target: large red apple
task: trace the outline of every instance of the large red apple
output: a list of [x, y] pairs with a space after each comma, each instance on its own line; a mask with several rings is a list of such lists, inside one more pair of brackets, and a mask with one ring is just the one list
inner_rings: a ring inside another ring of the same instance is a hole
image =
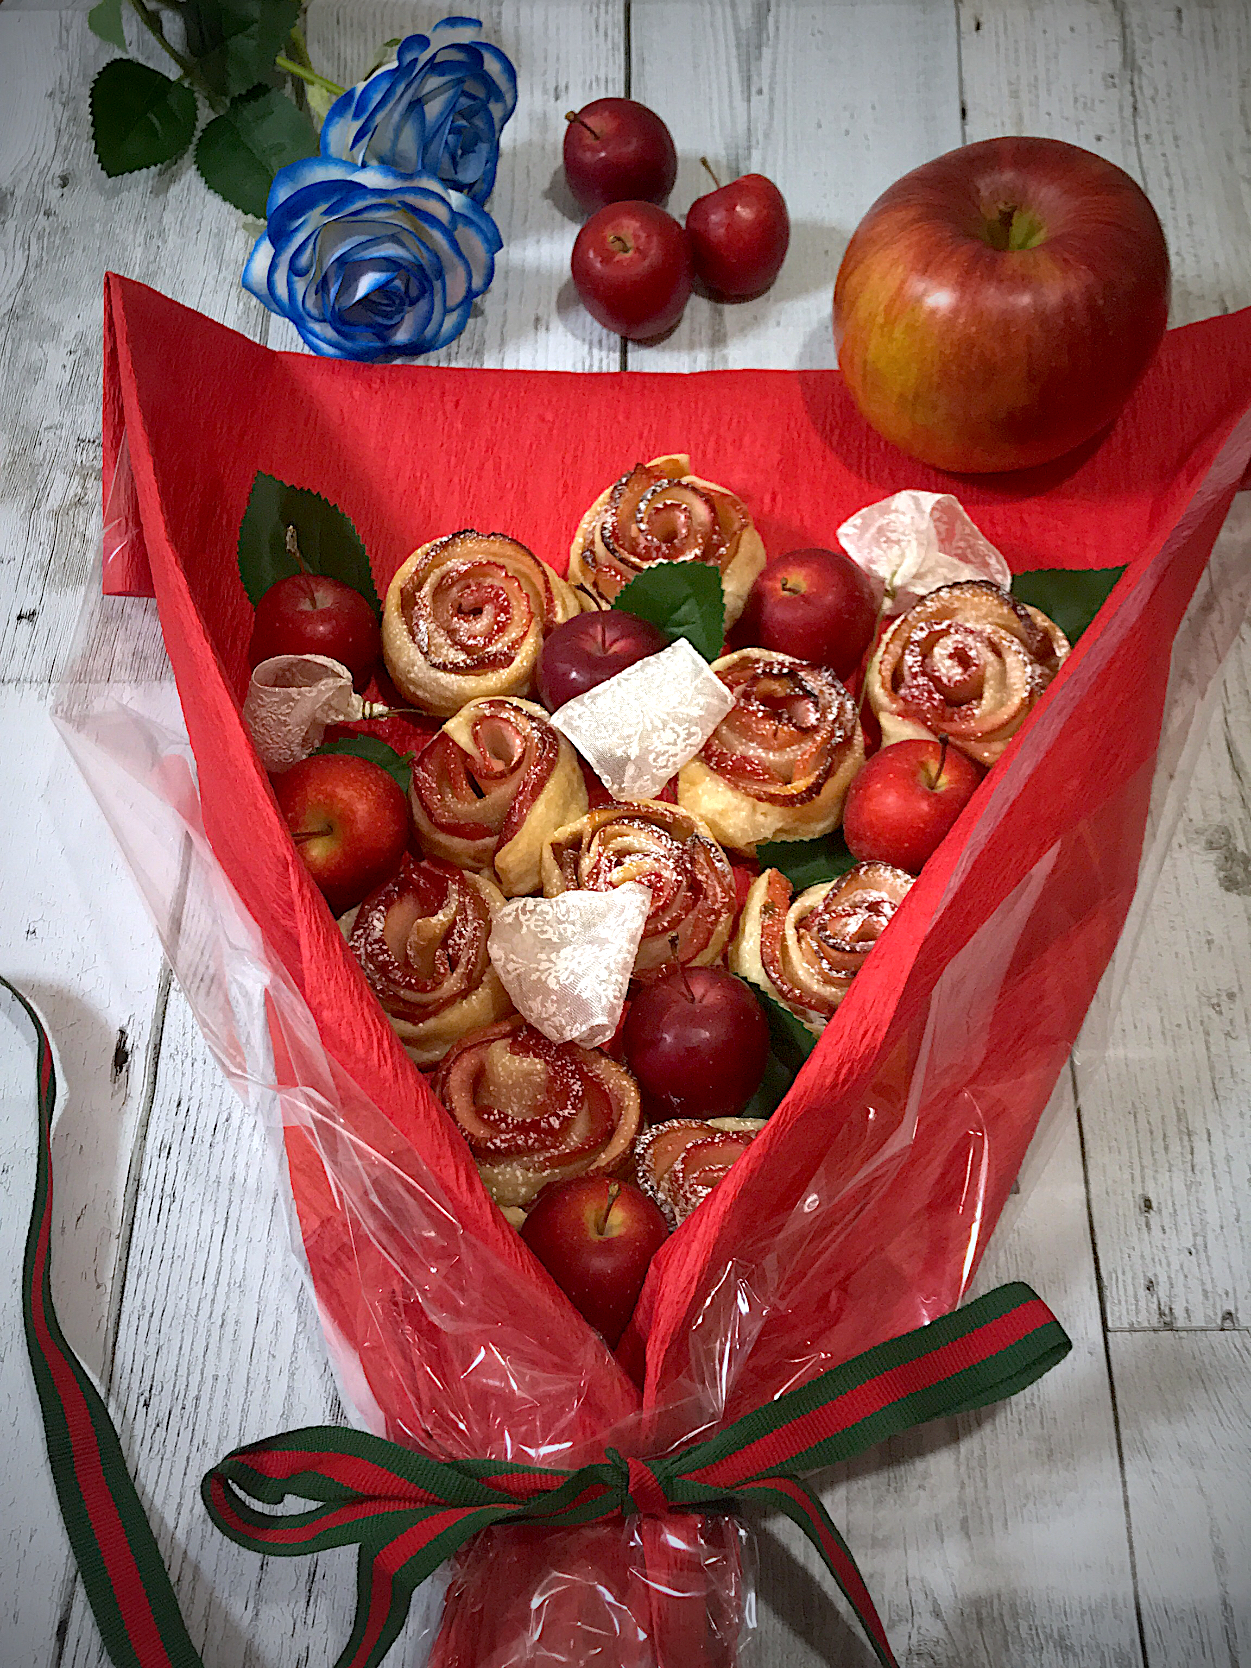
[[273, 656], [283, 654], [314, 654], [332, 657], [350, 670], [357, 691], [364, 689], [382, 650], [380, 628], [372, 606], [360, 592], [333, 577], [303, 572], [280, 579], [265, 592], [256, 607], [248, 661], [252, 667]]
[[840, 266], [834, 294], [834, 326], [842, 375], [868, 422], [904, 451], [942, 469], [966, 473], [1035, 466], [1062, 455], [1098, 433], [1116, 416], [1159, 346], [1168, 315], [1169, 263], [1159, 219], [1141, 188], [1120, 168], [1081, 148], [1046, 138], [1003, 137], [954, 150], [902, 177], [877, 200], [857, 227]]
[[844, 552], [813, 547], [790, 552], [770, 561], [754, 581], [742, 615], [735, 628], [735, 641], [783, 652], [833, 670], [841, 679], [847, 679], [858, 665], [873, 634], [877, 613], [875, 593], [867, 574]]
[[541, 1193], [520, 1231], [523, 1239], [586, 1320], [599, 1331], [611, 1348], [616, 1346], [630, 1318], [652, 1257], [668, 1236], [668, 1226], [659, 1208], [639, 1188], [602, 1177], [584, 1177], [554, 1184]]
[[406, 848], [409, 832], [408, 798], [395, 779], [380, 766], [351, 754], [314, 755], [272, 779], [276, 797], [304, 863], [336, 916], [355, 905], [396, 870]]
[[863, 766], [848, 790], [843, 813], [843, 833], [847, 846], [859, 862], [879, 861], [918, 875], [971, 797], [983, 776], [979, 767], [956, 749], [938, 741], [916, 739], [899, 742], [880, 750]]
[[693, 271], [688, 243], [682, 226], [664, 210], [646, 201], [623, 201], [606, 206], [586, 221], [575, 241], [571, 262], [572, 277], [584, 306], [602, 326], [632, 340], [646, 340], [664, 333], [678, 322], [691, 291]]

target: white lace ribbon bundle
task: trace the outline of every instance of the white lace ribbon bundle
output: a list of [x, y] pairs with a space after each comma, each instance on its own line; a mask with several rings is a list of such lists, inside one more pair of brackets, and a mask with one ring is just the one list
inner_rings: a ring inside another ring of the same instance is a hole
[[733, 705], [733, 697], [690, 643], [681, 637], [665, 649], [638, 662], [557, 709], [551, 723], [571, 741], [618, 800], [653, 799], [682, 766], [694, 758]]
[[1005, 559], [980, 531], [954, 496], [905, 489], [856, 513], [838, 528], [838, 539], [851, 558], [872, 577], [886, 618], [902, 614], [931, 591], [952, 583], [987, 579], [1008, 590], [1013, 575]]
[[628, 881], [603, 892], [576, 889], [553, 898], [519, 898], [504, 905], [494, 917], [487, 954], [518, 1011], [551, 1041], [595, 1048], [607, 1043], [617, 1030], [643, 930], [652, 904], [651, 890], [640, 882]]
[[353, 689], [351, 673], [344, 665], [328, 657], [316, 655], [279, 655], [259, 663], [253, 672], [243, 707], [243, 717], [265, 770], [279, 774], [311, 755], [320, 746], [328, 725], [381, 716], [391, 709], [364, 701]]

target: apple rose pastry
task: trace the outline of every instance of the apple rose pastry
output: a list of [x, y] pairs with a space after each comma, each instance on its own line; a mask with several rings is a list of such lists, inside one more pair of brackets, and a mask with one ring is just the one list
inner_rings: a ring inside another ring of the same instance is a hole
[[600, 807], [555, 833], [544, 850], [542, 872], [544, 894], [551, 897], [573, 889], [604, 891], [630, 880], [648, 886], [653, 898], [634, 965], [634, 978], [656, 977], [675, 964], [702, 966], [716, 962], [730, 937], [737, 906], [734, 878], [727, 859], [701, 819], [670, 803], [648, 800]]
[[713, 668], [734, 697], [734, 706], [706, 742], [701, 752], [678, 772], [678, 803], [705, 821], [721, 844], [752, 854], [758, 842], [809, 838], [828, 833], [838, 825], [847, 788], [864, 761], [864, 744], [854, 701], [832, 671], [779, 652], [750, 647], [714, 661]]
[[716, 566], [721, 573], [728, 629], [739, 617], [754, 579], [765, 565], [764, 545], [742, 501], [728, 490], [691, 474], [689, 457], [680, 454], [657, 458], [646, 464], [638, 464], [599, 497], [582, 518], [571, 547], [569, 580], [591, 588], [604, 604], [611, 604], [624, 585], [655, 562], [700, 561]]
[[425, 745], [413, 766], [410, 796], [414, 822], [425, 850], [464, 869], [494, 870], [505, 896], [525, 895], [539, 889], [544, 842], [555, 830], [586, 812], [588, 801], [585, 783], [573, 745], [548, 722], [548, 715], [536, 704], [519, 699], [485, 698], [468, 703]]
[[487, 879], [434, 862], [406, 857], [394, 878], [341, 918], [339, 923], [370, 985], [413, 1061], [422, 1068], [436, 1064], [459, 1037], [513, 1013], [513, 1005], [488, 958], [487, 947], [493, 917], [505, 900], [495, 885]]
[[448, 1052], [434, 1077], [433, 1088], [467, 1140], [487, 1189], [501, 1207], [527, 1207], [548, 1182], [614, 1171], [627, 1160], [640, 1125], [639, 1094], [629, 1071], [601, 1052], [553, 1042], [518, 1016], [465, 1037]]
[[635, 1145], [635, 1164], [640, 1187], [657, 1203], [673, 1228], [678, 1227], [716, 1186], [764, 1126], [764, 1119], [727, 1118], [705, 1122], [678, 1118], [654, 1124], [641, 1135]]
[[865, 691], [881, 726], [884, 745], [911, 738], [946, 738], [965, 755], [986, 766], [994, 764], [1067, 657], [1071, 647], [1061, 630], [1039, 610], [1017, 601], [1007, 590], [987, 580], [949, 584], [931, 592], [900, 618], [883, 638], [869, 665]]
[[394, 683], [414, 705], [438, 716], [449, 716], [470, 700], [493, 695], [526, 694], [533, 689], [536, 663], [546, 631], [580, 613], [580, 601], [570, 586], [520, 543], [506, 536], [465, 530], [419, 547], [398, 569], [388, 588], [382, 623], [383, 656]]
[[881, 862], [865, 862], [832, 881], [807, 888], [794, 898], [790, 881], [777, 869], [768, 869], [753, 882], [744, 905], [739, 927], [728, 957], [730, 969], [785, 1006], [818, 1036], [851, 986], [851, 982], [914, 881], [908, 873]]

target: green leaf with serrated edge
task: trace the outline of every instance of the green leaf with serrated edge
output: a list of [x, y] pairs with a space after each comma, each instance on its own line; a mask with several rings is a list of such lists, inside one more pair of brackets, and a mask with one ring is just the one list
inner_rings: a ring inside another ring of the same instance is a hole
[[239, 529], [238, 558], [240, 577], [253, 606], [276, 581], [302, 571], [288, 547], [288, 529], [292, 527], [300, 555], [308, 571], [337, 578], [362, 593], [380, 617], [381, 609], [365, 549], [350, 519], [342, 510], [314, 492], [292, 486], [258, 470]]
[[756, 847], [756, 856], [762, 870], [775, 867], [784, 874], [798, 893], [811, 886], [831, 880], [846, 872], [855, 865], [856, 859], [846, 845], [840, 829], [811, 840], [767, 842]]
[[402, 755], [377, 737], [355, 733], [326, 742], [316, 750], [317, 754], [346, 754], [360, 757], [383, 768], [394, 778], [403, 791], [407, 794], [411, 781], [413, 754]]
[[259, 83], [273, 81], [275, 57], [282, 51], [300, 13], [300, 0], [196, 0], [183, 12], [188, 49], [206, 83], [217, 93], [232, 97], [246, 92]]
[[745, 1118], [768, 1118], [777, 1108], [794, 1082], [795, 1074], [787, 1069], [771, 1050], [766, 1059], [765, 1071], [760, 1085], [750, 1100], [738, 1115]]
[[90, 95], [93, 143], [102, 169], [110, 178], [170, 161], [185, 152], [194, 135], [198, 108], [192, 91], [149, 67], [129, 59], [115, 59], [103, 67], [93, 82]]
[[100, 39], [125, 51], [126, 45], [122, 19], [122, 0], [102, 0], [87, 13], [88, 26]]
[[768, 1117], [783, 1099], [818, 1040], [790, 1011], [763, 991], [751, 980], [739, 979], [758, 1001], [763, 1009], [770, 1031], [770, 1050], [761, 1084], [740, 1115], [746, 1117]]
[[317, 154], [318, 143], [310, 122], [285, 95], [272, 89], [257, 89], [233, 101], [226, 112], [206, 124], [196, 146], [196, 166], [205, 184], [235, 207], [258, 218], [265, 218], [267, 197], [275, 174], [286, 165]]
[[1095, 570], [1035, 570], [1014, 575], [1010, 591], [1016, 599], [1038, 609], [1059, 626], [1071, 644], [1075, 644], [1091, 622], [1125, 570], [1122, 566]]
[[724, 639], [724, 598], [719, 570], [707, 563], [693, 562], [659, 562], [633, 578], [613, 601], [613, 608], [629, 612], [656, 625], [673, 641], [684, 636], [708, 662], [719, 657]]

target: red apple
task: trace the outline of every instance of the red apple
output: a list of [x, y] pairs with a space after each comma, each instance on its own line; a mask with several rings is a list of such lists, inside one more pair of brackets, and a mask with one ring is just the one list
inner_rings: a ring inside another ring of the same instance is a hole
[[676, 178], [677, 158], [672, 136], [662, 119], [643, 104], [624, 98], [603, 98], [567, 114], [563, 150], [564, 171], [572, 194], [583, 208], [592, 212], [611, 203], [631, 199], [661, 204], [669, 194]]
[[582, 302], [594, 318], [606, 328], [632, 340], [645, 340], [662, 334], [678, 322], [691, 291], [692, 269], [688, 244], [682, 226], [665, 211], [645, 201], [624, 201], [607, 206], [587, 220], [574, 243], [571, 266], [572, 276]]
[[869, 759], [851, 783], [843, 808], [843, 834], [849, 849], [858, 861], [881, 861], [917, 875], [968, 802], [983, 776], [979, 767], [955, 748], [937, 741], [917, 739], [895, 743], [880, 750]]
[[815, 547], [793, 551], [770, 561], [756, 578], [735, 631], [735, 641], [787, 653], [828, 668], [846, 680], [856, 668], [873, 635], [877, 612], [875, 592], [868, 576], [846, 553]]
[[1170, 265], [1158, 217], [1138, 184], [1112, 163], [1070, 144], [1045, 138], [1005, 137], [972, 144], [931, 161], [895, 182], [868, 210], [845, 252], [834, 291], [834, 325], [840, 369], [855, 401], [872, 426], [905, 451], [944, 470], [997, 471], [1038, 465], [1064, 454], [1101, 431], [1116, 416], [1156, 351], [1167, 322]]
[[540, 1193], [521, 1230], [521, 1237], [586, 1320], [601, 1333], [610, 1348], [616, 1346], [630, 1318], [652, 1257], [668, 1236], [668, 1226], [659, 1208], [639, 1188], [602, 1177], [584, 1177], [554, 1184]]
[[389, 772], [369, 761], [350, 754], [313, 755], [273, 779], [274, 792], [304, 862], [336, 917], [360, 901], [394, 872], [404, 854], [409, 834], [408, 798]]
[[759, 1087], [769, 1052], [769, 1031], [761, 1006], [744, 983], [723, 969], [696, 967], [680, 970], [642, 986], [631, 1000], [622, 1035], [627, 1064], [659, 1116], [703, 1119], [738, 1115]]
[[752, 172], [721, 186], [713, 173], [716, 190], [695, 200], [687, 214], [685, 224], [697, 277], [715, 294], [734, 299], [758, 295], [772, 284], [780, 269], [788, 248], [790, 229], [785, 201], [778, 187], [766, 177]]
[[545, 640], [538, 661], [536, 678], [540, 697], [549, 712], [602, 683], [629, 666], [667, 647], [669, 640], [660, 628], [628, 612], [608, 609], [583, 613], [556, 627]]
[[381, 651], [380, 627], [373, 608], [361, 593], [337, 579], [322, 575], [300, 573], [279, 580], [266, 591], [257, 605], [249, 651], [249, 663], [252, 667], [277, 654], [316, 654], [331, 657], [349, 669], [358, 692], [365, 687]]

